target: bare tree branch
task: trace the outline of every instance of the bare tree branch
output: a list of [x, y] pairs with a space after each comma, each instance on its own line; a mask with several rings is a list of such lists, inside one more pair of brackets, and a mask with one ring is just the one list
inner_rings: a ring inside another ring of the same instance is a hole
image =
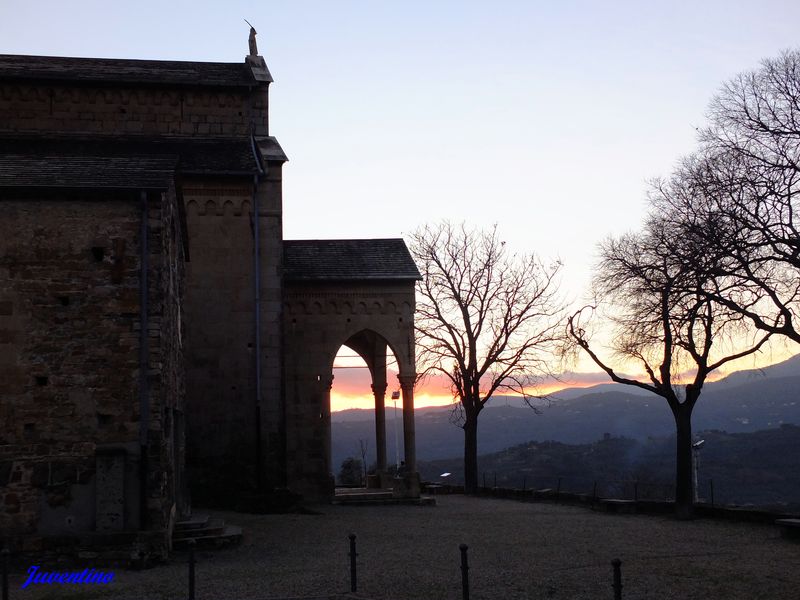
[[562, 328], [563, 306], [558, 294], [559, 263], [546, 265], [534, 256], [511, 255], [498, 235], [496, 226], [486, 231], [470, 230], [463, 224], [456, 226], [446, 223], [423, 227], [411, 236], [410, 250], [424, 277], [418, 288], [416, 323], [419, 353], [418, 362], [425, 372], [437, 372], [448, 377], [456, 403], [452, 417], [465, 431], [465, 479], [468, 491], [475, 491], [477, 484], [477, 416], [495, 392], [505, 391], [521, 395], [534, 408], [531, 388], [539, 377], [548, 372], [550, 358], [563, 338]]
[[[644, 389], [665, 399], [674, 416], [677, 432], [676, 505], [680, 514], [690, 514], [692, 505], [691, 454], [691, 414], [708, 376], [716, 369], [731, 361], [758, 352], [772, 334], [767, 332], [754, 339], [746, 335], [748, 328], [741, 315], [713, 298], [717, 290], [730, 288], [731, 278], [724, 272], [727, 258], [708, 242], [707, 237], [694, 235], [682, 220], [676, 218], [675, 212], [661, 213], [663, 204], [654, 201], [651, 214], [641, 231], [605, 241], [600, 247], [600, 258], [594, 281], [594, 291], [607, 320], [613, 325], [613, 348], [619, 358], [635, 360], [642, 366], [649, 382], [620, 376], [609, 362], [600, 357], [586, 331], [585, 319], [598, 311], [593, 307], [585, 307], [567, 319], [567, 333], [576, 345], [615, 382]], [[661, 198], [692, 198], [694, 191], [679, 171], [668, 181], [658, 181], [654, 186]], [[691, 374], [690, 382], [681, 381], [680, 374], [686, 367]], [[696, 214], [692, 227], [699, 225]]]

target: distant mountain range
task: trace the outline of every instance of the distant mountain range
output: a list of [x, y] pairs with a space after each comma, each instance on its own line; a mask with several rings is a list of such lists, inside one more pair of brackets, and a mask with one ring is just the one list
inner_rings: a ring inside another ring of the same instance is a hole
[[[554, 394], [551, 402], [541, 408], [538, 414], [513, 397], [495, 397], [479, 416], [478, 440], [479, 454], [487, 454], [534, 440], [576, 444], [592, 443], [608, 434], [612, 437], [624, 437], [639, 441], [673, 435], [674, 423], [668, 407], [663, 399], [639, 389], [617, 384], [602, 384], [589, 388], [571, 388]], [[784, 424], [800, 424], [800, 355], [778, 364], [762, 369], [736, 372], [717, 382], [706, 384], [695, 411], [693, 421], [695, 431], [716, 430], [731, 433], [744, 433], [777, 428]], [[416, 442], [418, 460], [425, 461], [460, 457], [463, 452], [463, 431], [451, 422], [451, 409], [446, 407], [417, 409], [416, 414]], [[334, 470], [347, 456], [358, 456], [358, 439], [368, 440], [370, 461], [374, 461], [374, 423], [373, 410], [347, 410], [332, 414], [332, 455]], [[394, 461], [394, 417], [392, 409], [387, 409], [387, 449], [390, 463]], [[402, 458], [402, 415], [398, 414], [399, 453]]]

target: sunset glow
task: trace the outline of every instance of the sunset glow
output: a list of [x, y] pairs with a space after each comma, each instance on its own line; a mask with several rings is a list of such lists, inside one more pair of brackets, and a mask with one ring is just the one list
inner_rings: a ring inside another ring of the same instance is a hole
[[[374, 409], [374, 400], [371, 394], [347, 394], [337, 393], [334, 388], [331, 393], [331, 404], [333, 412], [350, 409]], [[415, 393], [415, 409], [419, 408], [437, 406], [448, 406], [453, 403], [452, 396], [438, 396], [423, 392], [422, 394]], [[394, 403], [390, 398], [388, 392], [385, 401], [386, 411], [393, 411]], [[398, 410], [402, 409], [402, 398], [396, 402]]]
[[[371, 390], [371, 381], [369, 371], [361, 359], [349, 357], [344, 359], [337, 358], [334, 368], [334, 383], [331, 392], [331, 410], [335, 412], [350, 409], [374, 409], [374, 400]], [[606, 373], [586, 371], [588, 372], [564, 372], [556, 378], [547, 378], [534, 388], [528, 390], [531, 394], [538, 395], [552, 394], [565, 388], [588, 388], [601, 384], [612, 383]], [[716, 381], [735, 371], [761, 368], [784, 361], [794, 354], [785, 344], [779, 344], [753, 357], [747, 357], [713, 373], [707, 381], [711, 382]], [[443, 376], [429, 378], [418, 386], [415, 392], [415, 408], [439, 406], [448, 406], [454, 402], [447, 382]], [[387, 389], [385, 403], [387, 410], [392, 410], [394, 405], [391, 399], [391, 392], [399, 389], [396, 370], [389, 368], [387, 372]], [[621, 376], [646, 381], [646, 374], [633, 371], [629, 373], [620, 372]], [[398, 409], [402, 409], [402, 397], [397, 402]], [[341, 354], [346, 352], [353, 353], [345, 348]], [[689, 373], [682, 378], [688, 380]]]

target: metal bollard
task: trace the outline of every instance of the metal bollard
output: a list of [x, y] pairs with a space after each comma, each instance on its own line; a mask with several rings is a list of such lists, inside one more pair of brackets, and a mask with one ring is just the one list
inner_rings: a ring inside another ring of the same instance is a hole
[[8, 581], [9, 559], [10, 552], [7, 548], [3, 548], [2, 553], [2, 600], [9, 600], [9, 586]]
[[466, 544], [462, 544], [458, 547], [460, 548], [461, 558], [462, 584], [462, 600], [469, 600], [469, 594], [468, 559], [467, 555], [468, 547]]
[[557, 483], [556, 500], [558, 501], [560, 498], [562, 479], [560, 476]]
[[350, 550], [349, 554], [350, 558], [350, 567], [351, 593], [357, 593], [357, 574], [356, 557], [358, 556], [356, 550], [356, 534], [349, 534]]
[[710, 493], [710, 499], [711, 507], [713, 508], [715, 507], [714, 488], [713, 479], [709, 479]]
[[613, 580], [614, 600], [621, 600], [622, 596], [621, 568], [621, 560], [617, 558], [611, 561], [613, 569]]
[[188, 574], [188, 600], [195, 600], [195, 550], [196, 542], [193, 538], [188, 541], [189, 551]]
[[594, 481], [593, 486], [593, 491], [592, 495], [593, 501], [596, 501], [597, 499], [597, 481]]

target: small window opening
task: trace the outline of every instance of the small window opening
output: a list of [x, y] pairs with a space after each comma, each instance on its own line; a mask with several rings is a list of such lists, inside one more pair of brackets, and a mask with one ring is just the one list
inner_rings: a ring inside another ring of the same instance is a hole
[[96, 246], [91, 248], [91, 252], [95, 262], [102, 262], [105, 256], [105, 249], [102, 247], [98, 247]]
[[58, 296], [58, 298], [57, 298], [59, 302], [62, 306], [67, 306], [71, 303], [69, 297], [65, 296]]
[[46, 376], [36, 376], [35, 379], [37, 385], [40, 386], [44, 386], [48, 385], [48, 377]]

